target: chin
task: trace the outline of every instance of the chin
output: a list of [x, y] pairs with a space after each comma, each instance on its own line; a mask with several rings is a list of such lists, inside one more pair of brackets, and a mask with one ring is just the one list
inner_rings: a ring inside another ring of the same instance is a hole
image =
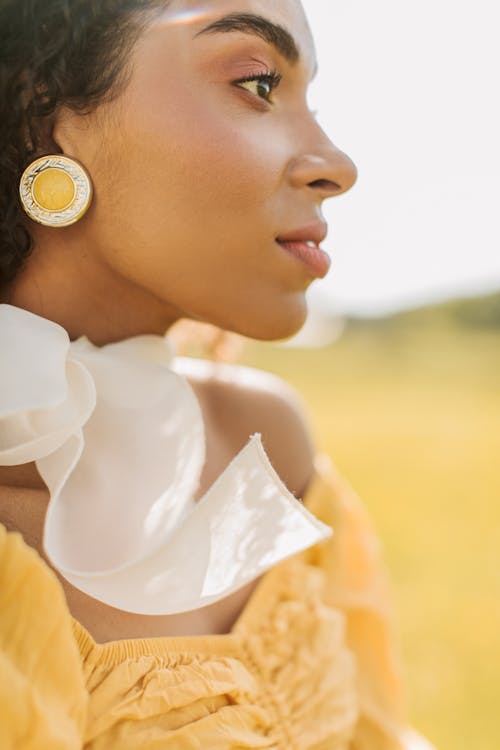
[[305, 298], [302, 294], [300, 302], [295, 301], [294, 305], [284, 305], [277, 309], [265, 311], [261, 309], [257, 315], [254, 311], [245, 324], [233, 330], [241, 335], [258, 340], [265, 341], [272, 341], [285, 340], [293, 336], [300, 331], [307, 319], [308, 310]]

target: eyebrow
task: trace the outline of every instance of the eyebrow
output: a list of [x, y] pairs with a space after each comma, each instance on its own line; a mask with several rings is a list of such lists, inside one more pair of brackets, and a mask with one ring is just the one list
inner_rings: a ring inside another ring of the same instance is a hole
[[204, 34], [231, 32], [237, 31], [242, 33], [255, 35], [272, 45], [290, 64], [296, 64], [300, 58], [298, 46], [292, 35], [283, 27], [259, 15], [240, 13], [227, 15], [215, 21], [198, 32], [196, 36]]

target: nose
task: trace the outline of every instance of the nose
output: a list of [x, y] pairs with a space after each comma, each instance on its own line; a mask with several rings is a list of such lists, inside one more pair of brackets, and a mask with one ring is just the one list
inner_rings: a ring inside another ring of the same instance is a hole
[[295, 188], [306, 188], [311, 191], [321, 200], [345, 193], [355, 184], [357, 177], [357, 168], [351, 159], [343, 152], [335, 146], [321, 128], [314, 122], [316, 130], [314, 144], [310, 140], [302, 149], [302, 153], [293, 158], [289, 164], [289, 181]]

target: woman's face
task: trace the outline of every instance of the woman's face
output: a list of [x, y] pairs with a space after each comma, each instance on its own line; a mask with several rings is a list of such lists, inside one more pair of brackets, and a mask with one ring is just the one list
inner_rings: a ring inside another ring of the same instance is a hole
[[[254, 338], [270, 340], [289, 337], [303, 325], [307, 311], [304, 293], [315, 278], [326, 274], [326, 267], [313, 269], [293, 254], [307, 240], [319, 242], [326, 229], [321, 214], [323, 200], [351, 188], [356, 176], [354, 164], [328, 140], [307, 107], [306, 92], [315, 67], [314, 42], [298, 0], [270, 3], [266, 0], [173, 0], [142, 34], [133, 51], [130, 82], [114, 101], [99, 106], [82, 127], [81, 116], [62, 118], [53, 135], [63, 150], [83, 162], [94, 180], [95, 198], [89, 213], [71, 230], [79, 232], [96, 260], [113, 273], [165, 305], [165, 324], [182, 317], [205, 321]], [[288, 247], [278, 242], [277, 238], [290, 240]]]

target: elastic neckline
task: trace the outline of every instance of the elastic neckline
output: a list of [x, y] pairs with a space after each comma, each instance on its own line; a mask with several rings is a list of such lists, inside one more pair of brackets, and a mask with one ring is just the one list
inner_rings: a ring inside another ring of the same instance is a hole
[[[255, 622], [262, 621], [262, 615], [265, 610], [271, 607], [285, 578], [285, 573], [291, 561], [304, 555], [304, 551], [279, 562], [261, 576], [239, 615], [228, 633], [185, 636], [165, 636], [138, 638], [127, 638], [97, 643], [85, 627], [77, 620], [72, 617], [73, 632], [80, 652], [84, 660], [109, 666], [114, 666], [130, 658], [153, 656], [170, 657], [175, 658], [181, 653], [220, 654], [228, 655], [240, 653], [245, 638]], [[323, 478], [316, 466], [302, 502], [307, 507], [312, 503]]]
[[181, 653], [220, 654], [228, 655], [240, 653], [242, 643], [252, 621], [261, 615], [264, 608], [272, 605], [276, 593], [279, 588], [279, 573], [289, 560], [284, 560], [262, 575], [249, 597], [239, 616], [228, 633], [185, 636], [165, 636], [138, 638], [128, 638], [97, 643], [84, 626], [74, 618], [72, 618], [73, 631], [81, 654], [84, 660], [109, 666], [114, 666], [130, 658], [138, 658], [150, 656], [160, 656], [166, 659], [170, 656], [174, 659]]

